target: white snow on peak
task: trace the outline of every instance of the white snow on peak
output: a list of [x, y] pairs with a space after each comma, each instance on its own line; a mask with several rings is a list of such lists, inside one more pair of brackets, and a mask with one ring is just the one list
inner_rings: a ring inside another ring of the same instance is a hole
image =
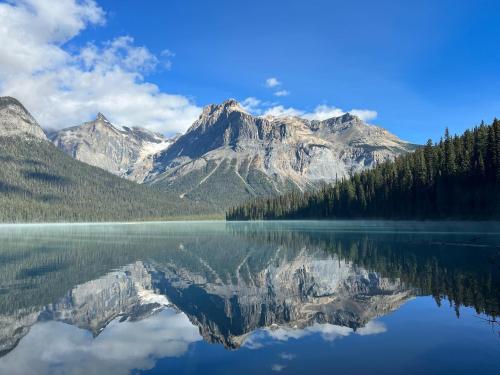
[[156, 303], [163, 306], [167, 306], [171, 304], [170, 303], [165, 295], [158, 294], [153, 291], [153, 290], [143, 288], [142, 286], [138, 285], [136, 285], [137, 290], [137, 294], [142, 304], [149, 304]]
[[163, 140], [165, 141], [157, 142], [147, 142], [142, 146], [140, 154], [141, 158], [145, 158], [149, 156], [154, 155], [166, 149], [172, 144], [172, 140]]

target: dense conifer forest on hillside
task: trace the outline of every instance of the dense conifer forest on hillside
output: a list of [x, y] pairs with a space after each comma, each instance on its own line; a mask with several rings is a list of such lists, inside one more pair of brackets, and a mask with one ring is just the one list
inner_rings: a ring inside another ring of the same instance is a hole
[[59, 222], [156, 220], [174, 218], [189, 218], [199, 214], [206, 214], [210, 210], [198, 202], [188, 202], [168, 193], [159, 191], [153, 188], [125, 180], [98, 168], [76, 161], [48, 142], [36, 139], [15, 137], [0, 137], [0, 222], [8, 223], [15, 222]]
[[447, 129], [443, 139], [435, 145], [429, 140], [426, 145], [411, 153], [398, 157], [394, 161], [381, 163], [373, 169], [356, 174], [315, 192], [301, 194], [293, 193], [269, 199], [255, 199], [229, 210], [225, 216], [229, 220], [318, 219], [353, 218], [425, 219], [500, 219], [500, 121], [495, 119], [491, 125], [482, 124], [460, 136], [451, 136]]

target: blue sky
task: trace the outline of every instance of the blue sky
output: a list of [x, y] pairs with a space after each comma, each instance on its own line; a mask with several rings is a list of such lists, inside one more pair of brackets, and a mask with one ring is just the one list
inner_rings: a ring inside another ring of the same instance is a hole
[[[260, 113], [276, 108], [310, 116], [322, 108], [329, 111], [370, 110], [369, 120], [412, 142], [424, 143], [427, 138], [439, 139], [446, 126], [458, 133], [484, 120], [489, 121], [500, 113], [500, 2], [496, 1], [236, 1], [98, 1], [92, 5], [96, 14], [84, 16], [77, 14], [84, 26], [72, 29], [59, 40], [50, 39], [44, 43], [52, 44], [72, 57], [82, 56], [82, 49], [92, 44], [98, 52], [96, 59], [104, 59], [111, 42], [121, 37], [131, 38], [127, 47], [135, 52], [142, 48], [155, 59], [147, 66], [118, 67], [129, 74], [135, 74], [136, 85], [153, 85], [152, 97], [167, 93], [185, 101], [179, 115], [174, 104], [172, 116], [184, 116], [185, 121], [169, 128], [168, 122], [176, 123], [175, 119], [159, 113], [142, 125], [166, 132], [183, 129], [201, 106], [233, 97], [241, 101], [255, 97], [253, 111]], [[141, 109], [119, 111], [108, 92], [102, 101], [108, 103], [101, 108], [73, 104], [85, 118], [102, 109], [118, 122], [141, 121]], [[69, 84], [63, 94], [47, 92], [53, 103], [62, 102], [73, 90], [82, 101], [89, 96], [79, 84]], [[36, 99], [14, 85], [0, 75], [1, 93], [16, 93], [37, 108]], [[43, 0], [10, 1], [10, 8], [23, 6], [33, 13], [23, 2], [35, 9]], [[268, 78], [276, 78], [280, 84], [269, 88], [265, 83]], [[58, 122], [39, 109], [45, 122]], [[77, 116], [67, 115], [68, 126], [77, 121]], [[79, 69], [96, 71], [98, 63]], [[167, 104], [165, 96], [158, 102]], [[3, 53], [0, 46], [0, 68]], [[76, 2], [81, 8], [89, 5]], [[276, 96], [279, 91], [287, 96]], [[119, 102], [125, 107], [126, 99]]]

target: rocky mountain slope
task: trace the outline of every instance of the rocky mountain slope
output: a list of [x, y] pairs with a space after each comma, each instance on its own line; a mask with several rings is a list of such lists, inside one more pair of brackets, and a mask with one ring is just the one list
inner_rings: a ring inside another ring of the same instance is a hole
[[54, 146], [46, 137], [41, 127], [19, 102], [11, 98], [0, 98], [1, 107], [0, 136], [0, 222], [94, 221], [144, 220], [184, 216], [208, 212], [202, 204], [180, 199], [176, 196], [117, 177], [103, 170], [78, 161], [70, 157]]
[[104, 115], [99, 113], [94, 121], [87, 122], [81, 125], [50, 133], [50, 138], [54, 144], [69, 155], [78, 160], [101, 168], [121, 177], [141, 182], [152, 167], [152, 156], [156, 153], [168, 148], [172, 142], [161, 134], [137, 127], [130, 128], [126, 127], [118, 128], [108, 121]]
[[119, 128], [111, 124], [103, 115], [99, 114], [96, 120], [51, 134], [54, 144], [76, 159], [104, 169], [114, 174], [139, 182], [157, 186], [181, 198], [207, 202], [216, 210], [221, 210], [255, 196], [275, 195], [295, 190], [300, 191], [310, 190], [376, 164], [416, 148], [381, 128], [367, 124], [357, 117], [349, 114], [321, 121], [312, 121], [297, 117], [256, 117], [245, 111], [236, 100], [228, 100], [219, 105], [206, 106], [199, 118], [184, 135], [171, 140], [141, 128]]
[[[360, 170], [373, 167], [376, 163], [391, 159], [398, 155], [413, 150], [415, 146], [403, 141], [381, 128], [367, 124], [357, 117], [349, 114], [321, 121], [309, 120], [297, 117], [257, 117], [246, 112], [236, 100], [228, 100], [219, 105], [206, 106], [199, 118], [184, 135], [171, 139], [138, 127], [131, 128], [114, 126], [100, 113], [95, 120], [81, 125], [51, 133], [48, 138], [60, 149], [75, 159], [133, 181], [153, 186], [163, 191], [173, 199], [193, 202], [214, 212], [221, 212], [251, 197], [277, 195], [288, 192], [311, 190]], [[43, 131], [34, 119], [18, 101], [12, 98], [2, 98], [0, 104], [0, 135], [15, 135], [26, 134], [39, 139], [47, 140]]]
[[209, 201], [225, 208], [253, 196], [280, 194], [294, 190], [308, 190], [346, 176], [353, 172], [369, 168], [379, 162], [391, 159], [398, 155], [413, 150], [415, 146], [401, 140], [384, 129], [364, 123], [361, 119], [350, 114], [321, 121], [311, 121], [296, 117], [257, 117], [246, 112], [236, 100], [227, 100], [221, 104], [206, 106], [199, 118], [186, 133], [177, 139], [171, 146], [154, 157], [154, 167], [143, 181], [148, 184], [156, 185], [174, 192], [182, 198], [192, 198]]
[[19, 101], [11, 97], [0, 97], [0, 137], [9, 136], [28, 136], [40, 139], [46, 140], [47, 138], [43, 130], [42, 129], [33, 117]]

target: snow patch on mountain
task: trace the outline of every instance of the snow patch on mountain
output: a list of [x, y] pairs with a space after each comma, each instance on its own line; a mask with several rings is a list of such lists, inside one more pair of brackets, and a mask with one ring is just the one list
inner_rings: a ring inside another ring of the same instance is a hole
[[138, 127], [129, 128], [116, 125], [111, 122], [100, 112], [95, 120], [73, 127], [64, 129], [51, 134], [50, 137], [55, 145], [76, 159], [86, 163], [106, 170], [116, 175], [139, 182], [141, 182], [152, 166], [152, 159], [155, 154], [165, 150], [171, 145], [172, 141], [160, 134]]

